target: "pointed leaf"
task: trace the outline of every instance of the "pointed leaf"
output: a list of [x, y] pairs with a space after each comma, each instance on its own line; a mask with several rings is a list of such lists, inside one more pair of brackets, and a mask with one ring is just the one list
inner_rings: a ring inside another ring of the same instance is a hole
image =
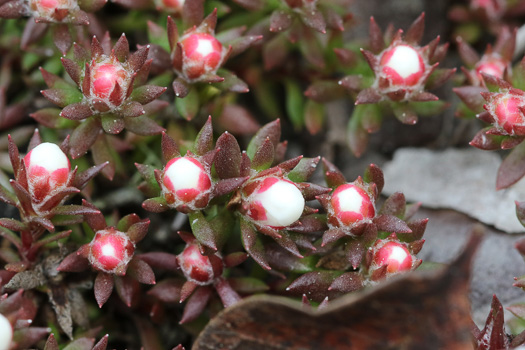
[[78, 158], [86, 153], [89, 148], [94, 144], [99, 135], [102, 130], [100, 125], [98, 121], [94, 118], [90, 118], [81, 123], [73, 132], [70, 139], [70, 148], [69, 152], [73, 159]]
[[162, 152], [162, 156], [165, 163], [169, 162], [172, 159], [181, 156], [179, 150], [177, 143], [174, 139], [169, 136], [166, 132], [162, 132], [161, 146]]
[[208, 287], [202, 287], [197, 289], [193, 295], [189, 298], [185, 306], [182, 317], [179, 323], [182, 324], [189, 322], [196, 319], [205, 309], [211, 296], [211, 289]]
[[395, 216], [401, 219], [404, 217], [406, 206], [406, 201], [403, 193], [399, 192], [396, 192], [389, 197], [387, 199], [381, 208], [378, 214], [386, 214]]
[[330, 290], [338, 291], [344, 293], [348, 293], [353, 292], [362, 288], [364, 283], [363, 278], [358, 272], [347, 272], [336, 278], [328, 288]]
[[217, 292], [225, 308], [229, 307], [235, 304], [241, 300], [241, 297], [237, 293], [232, 287], [227, 280], [221, 277], [214, 285]]
[[240, 173], [241, 158], [242, 158], [239, 145], [234, 136], [227, 132], [225, 132], [217, 139], [216, 146], [217, 151], [215, 155], [214, 164], [219, 178], [223, 179], [239, 177]]
[[156, 197], [154, 198], [149, 199], [145, 200], [142, 204], [142, 207], [146, 210], [151, 212], [158, 213], [166, 211], [170, 208], [169, 207], [166, 201], [163, 197]]
[[218, 234], [211, 225], [206, 219], [200, 211], [196, 211], [189, 214], [189, 219], [192, 231], [198, 241], [205, 246], [215, 251], [220, 247], [218, 247], [219, 239]]
[[420, 42], [423, 36], [424, 32], [424, 25], [425, 13], [421, 13], [421, 15], [412, 23], [405, 36], [405, 41], [412, 45], [417, 44]]
[[389, 232], [411, 233], [411, 230], [405, 222], [397, 217], [392, 215], [388, 215], [384, 214], [374, 218], [374, 222], [376, 225], [378, 230]]
[[94, 287], [95, 298], [100, 308], [105, 304], [111, 295], [114, 285], [114, 279], [113, 275], [100, 272], [97, 276], [95, 280]]
[[262, 243], [258, 238], [257, 232], [256, 232], [251, 223], [250, 223], [244, 219], [241, 219], [241, 235], [242, 243], [246, 251], [262, 268], [267, 270], [271, 270], [271, 267], [269, 265], [265, 256], [264, 247]]
[[148, 253], [141, 254], [137, 256], [137, 257], [145, 261], [149, 265], [153, 268], [157, 269], [170, 270], [176, 271], [179, 267], [177, 260], [176, 255], [168, 253], [162, 252], [150, 252]]
[[497, 178], [496, 183], [496, 189], [498, 190], [506, 188], [512, 185], [521, 179], [525, 174], [525, 142], [523, 142], [512, 150], [508, 156], [504, 159], [498, 170]]
[[182, 280], [178, 279], [170, 278], [165, 278], [158, 283], [146, 293], [149, 295], [151, 295], [162, 301], [166, 303], [179, 303], [180, 299], [181, 289], [183, 284]]
[[269, 28], [271, 32], [281, 32], [287, 30], [291, 26], [293, 22], [294, 16], [293, 14], [285, 10], [275, 10], [270, 17], [270, 28]]
[[313, 272], [309, 272], [304, 274], [292, 282], [286, 289], [289, 292], [295, 295], [299, 295], [306, 294], [310, 300], [321, 302], [326, 296], [334, 294], [327, 291], [333, 281], [340, 273], [336, 271], [315, 271]]
[[154, 85], [145, 85], [134, 88], [132, 93], [130, 99], [139, 103], [143, 105], [147, 104], [161, 96], [167, 89], [166, 87], [162, 87]]
[[187, 120], [191, 120], [195, 117], [199, 110], [199, 105], [200, 105], [198, 93], [195, 88], [191, 88], [188, 94], [183, 98], [175, 98], [175, 105], [177, 109], [181, 116]]
[[281, 129], [280, 120], [276, 118], [276, 120], [267, 124], [262, 127], [252, 139], [249, 144], [247, 149], [247, 153], [251, 160], [254, 156], [257, 150], [266, 140], [268, 137], [274, 146], [276, 146], [280, 140], [281, 134]]
[[156, 135], [162, 133], [165, 129], [160, 126], [154, 121], [150, 118], [144, 115], [132, 118], [128, 117], [124, 119], [126, 129], [138, 135], [147, 136]]
[[130, 261], [127, 271], [127, 274], [131, 277], [135, 278], [139, 282], [145, 284], [155, 284], [155, 276], [153, 271], [151, 267], [144, 261], [137, 258], [135, 258]]
[[199, 155], [203, 155], [213, 149], [213, 133], [212, 120], [210, 115], [205, 124], [201, 129], [198, 134], [195, 140], [194, 148], [195, 154]]
[[267, 169], [271, 166], [274, 159], [274, 146], [268, 137], [261, 145], [257, 150], [252, 159], [251, 165], [253, 169], [258, 171], [262, 170]]

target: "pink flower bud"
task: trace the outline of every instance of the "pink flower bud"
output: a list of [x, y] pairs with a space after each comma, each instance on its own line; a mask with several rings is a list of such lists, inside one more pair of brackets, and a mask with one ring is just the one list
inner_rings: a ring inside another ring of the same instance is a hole
[[501, 17], [504, 13], [506, 9], [506, 2], [503, 0], [470, 0], [470, 7], [472, 10], [484, 13], [490, 20], [496, 20]]
[[33, 149], [25, 156], [24, 161], [26, 168], [28, 181], [29, 191], [37, 202], [41, 201], [49, 194], [53, 191], [61, 189], [66, 186], [71, 168], [69, 160], [62, 150], [57, 145], [50, 143], [41, 143]]
[[56, 22], [56, 20], [61, 20], [60, 16], [56, 18], [55, 10], [69, 10], [78, 9], [78, 4], [73, 0], [31, 0], [30, 5], [34, 17], [38, 17], [45, 18], [53, 22]]
[[507, 63], [500, 57], [499, 57], [493, 55], [490, 57], [482, 60], [476, 64], [475, 69], [479, 80], [483, 79], [481, 73], [483, 73], [491, 75], [501, 79], [503, 78], [504, 72], [507, 67]]
[[329, 220], [329, 224], [336, 227], [347, 226], [352, 226], [357, 223], [372, 220], [375, 216], [375, 211], [374, 202], [366, 191], [362, 188], [352, 183], [349, 183], [338, 186], [333, 193], [330, 200], [330, 206], [328, 212]]
[[177, 157], [169, 161], [165, 168], [162, 181], [164, 189], [163, 194], [169, 204], [174, 206], [187, 205], [193, 209], [205, 207], [210, 194], [212, 183], [208, 173], [197, 159], [185, 156], [183, 157]]
[[171, 12], [181, 12], [184, 5], [185, 0], [156, 0], [157, 7], [160, 9]]
[[210, 257], [201, 254], [197, 244], [188, 244], [185, 248], [182, 253], [177, 256], [177, 261], [186, 279], [200, 285], [207, 285], [212, 283], [214, 279], [222, 275], [223, 266], [222, 261], [218, 256], [214, 255]]
[[0, 350], [6, 350], [10, 349], [10, 347], [13, 335], [13, 328], [9, 321], [4, 315], [0, 314]]
[[491, 102], [484, 106], [490, 114], [494, 116], [496, 127], [500, 128], [510, 135], [525, 135], [525, 116], [519, 108], [525, 106], [524, 96], [514, 95], [507, 93], [499, 93], [491, 101]]
[[89, 249], [88, 260], [95, 269], [108, 273], [124, 274], [127, 265], [133, 257], [135, 246], [134, 244], [125, 233], [118, 231], [112, 227], [111, 227], [96, 232], [95, 236], [89, 245]]
[[257, 183], [257, 187], [251, 192], [246, 200], [247, 204], [247, 210], [246, 215], [258, 224], [279, 228], [285, 227], [291, 225], [301, 217], [305, 206], [305, 201], [301, 192], [293, 182], [277, 177], [267, 177]]
[[204, 75], [208, 73], [215, 73], [222, 61], [223, 57], [223, 46], [214, 36], [204, 33], [194, 33], [187, 36], [181, 40], [183, 57], [182, 66], [182, 73], [188, 80], [197, 80]]
[[395, 242], [389, 241], [384, 244], [377, 249], [373, 257], [373, 263], [376, 269], [381, 267], [387, 265], [387, 273], [393, 273], [411, 270], [414, 260], [412, 255], [409, 251], [403, 244]]
[[420, 82], [425, 73], [425, 63], [420, 53], [414, 48], [408, 45], [398, 45], [385, 51], [382, 55], [380, 61], [382, 75], [394, 86], [413, 86]]
[[128, 74], [119, 63], [104, 63], [93, 66], [92, 71], [92, 80], [91, 93], [99, 98], [104, 99], [108, 97], [114, 89], [117, 82], [124, 91], [128, 84]]
[[59, 6], [60, 2], [59, 0], [38, 0], [37, 3], [39, 5], [36, 5], [40, 8], [48, 10], [53, 10]]

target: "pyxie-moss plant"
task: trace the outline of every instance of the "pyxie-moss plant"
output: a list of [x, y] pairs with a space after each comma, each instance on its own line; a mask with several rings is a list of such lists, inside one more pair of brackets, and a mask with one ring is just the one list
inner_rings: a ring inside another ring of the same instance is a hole
[[[438, 38], [423, 46], [424, 14], [417, 17], [405, 34], [370, 18], [369, 40], [347, 40], [352, 27], [351, 0], [236, 0], [220, 2], [209, 0], [116, 0], [107, 5], [102, 0], [0, 0], [0, 130], [7, 132], [0, 140], [0, 200], [6, 204], [0, 219], [0, 341], [0, 349], [104, 349], [108, 348], [183, 349], [216, 313], [258, 293], [277, 295], [324, 308], [341, 296], [374, 286], [418, 268], [427, 220], [416, 216], [419, 203], [408, 205], [399, 191], [386, 198], [380, 197], [385, 181], [380, 167], [371, 163], [361, 177], [349, 178], [336, 166], [338, 159], [320, 158], [329, 104], [345, 98], [356, 104], [345, 119], [350, 150], [357, 156], [365, 154], [369, 134], [380, 130], [383, 119], [393, 113], [403, 124], [415, 124], [419, 115], [440, 113], [448, 104], [429, 91], [447, 81], [456, 71], [439, 66], [449, 46]], [[496, 8], [498, 1], [474, 2], [469, 7], [500, 33], [496, 45], [480, 55], [462, 39], [458, 39], [458, 51], [465, 62], [465, 85], [455, 90], [465, 104], [458, 114], [473, 116], [493, 125], [478, 134], [471, 144], [485, 149], [515, 148], [503, 166], [507, 186], [522, 176], [525, 168], [507, 166], [523, 162], [524, 115], [521, 67], [512, 67], [516, 32], [501, 25], [510, 7]], [[474, 332], [475, 342], [481, 349], [485, 338], [506, 348], [519, 344], [519, 340], [504, 341], [501, 307], [496, 300], [484, 330]], [[319, 161], [325, 178], [317, 174]], [[303, 126], [310, 135], [301, 138]]]

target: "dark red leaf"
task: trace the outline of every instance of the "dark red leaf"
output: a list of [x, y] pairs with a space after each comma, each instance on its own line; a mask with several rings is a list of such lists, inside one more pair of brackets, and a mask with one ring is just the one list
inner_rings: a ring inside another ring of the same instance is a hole
[[114, 279], [113, 275], [100, 272], [97, 276], [95, 280], [94, 287], [95, 298], [100, 308], [106, 303], [110, 296], [113, 290], [114, 284]]
[[197, 318], [204, 310], [208, 303], [210, 296], [211, 298], [212, 291], [210, 287], [205, 286], [198, 288], [192, 296], [188, 300], [185, 306], [182, 317], [179, 323], [181, 324], [189, 322]]
[[129, 263], [127, 271], [127, 275], [134, 278], [139, 282], [145, 284], [155, 284], [155, 276], [153, 271], [149, 265], [142, 259], [134, 258]]
[[214, 163], [219, 178], [223, 179], [239, 177], [240, 173], [241, 157], [241, 153], [239, 145], [234, 136], [227, 132], [224, 132], [218, 139], [216, 143], [216, 151]]

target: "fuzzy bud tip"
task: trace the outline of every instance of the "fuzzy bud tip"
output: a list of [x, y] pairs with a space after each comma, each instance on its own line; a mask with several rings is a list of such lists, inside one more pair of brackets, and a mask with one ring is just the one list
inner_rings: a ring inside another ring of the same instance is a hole
[[95, 269], [108, 273], [114, 273], [118, 270], [122, 270], [129, 262], [132, 258], [134, 253], [135, 247], [133, 243], [126, 234], [113, 228], [109, 228], [98, 231], [89, 246], [90, 252], [89, 250], [88, 260]]

